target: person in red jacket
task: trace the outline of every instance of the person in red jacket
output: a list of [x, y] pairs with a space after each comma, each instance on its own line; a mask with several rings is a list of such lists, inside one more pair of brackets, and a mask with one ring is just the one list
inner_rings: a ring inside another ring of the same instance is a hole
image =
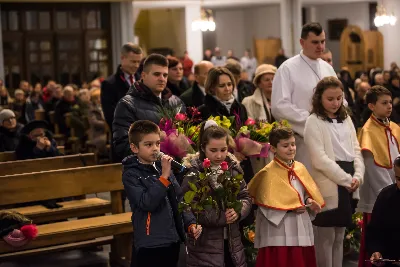
[[184, 56], [181, 60], [183, 67], [183, 73], [185, 77], [187, 77], [192, 73], [192, 69], [194, 64], [192, 60], [190, 59], [187, 51], [185, 51]]

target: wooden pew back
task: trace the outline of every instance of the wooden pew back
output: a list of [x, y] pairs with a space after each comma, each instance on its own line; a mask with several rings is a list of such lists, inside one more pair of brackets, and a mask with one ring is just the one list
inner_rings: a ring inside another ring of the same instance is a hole
[[16, 160], [16, 156], [14, 151], [10, 151], [8, 152], [0, 152], [0, 162], [4, 162]]
[[37, 109], [36, 111], [35, 109], [35, 120], [45, 120], [45, 110], [41, 109]]
[[[24, 203], [28, 202], [54, 199], [103, 192], [112, 192], [112, 198], [118, 199], [121, 190], [123, 190], [122, 178], [122, 166], [120, 163], [112, 164], [77, 168], [30, 173], [0, 176], [0, 184], [4, 185], [0, 187], [0, 206], [14, 204]], [[122, 207], [120, 199], [114, 205]]]
[[[6, 152], [0, 152], [0, 162], [16, 161], [17, 160], [16, 156], [15, 151], [8, 151]], [[65, 154], [65, 147], [63, 146], [57, 146], [57, 150], [58, 149], [60, 153]]]
[[48, 158], [33, 159], [3, 162], [0, 162], [0, 176], [27, 173], [46, 171], [53, 170], [65, 169], [77, 167], [91, 166], [95, 165], [95, 157], [94, 153], [88, 153], [86, 154], [80, 154], [63, 156]]

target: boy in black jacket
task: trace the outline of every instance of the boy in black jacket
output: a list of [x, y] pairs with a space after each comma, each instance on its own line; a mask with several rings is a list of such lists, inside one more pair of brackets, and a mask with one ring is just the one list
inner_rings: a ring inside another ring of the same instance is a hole
[[195, 227], [196, 220], [194, 216], [184, 213], [180, 214], [178, 210], [178, 203], [182, 196], [181, 189], [171, 170], [171, 164], [172, 158], [166, 155], [162, 156], [161, 161], [157, 161], [157, 155], [160, 150], [160, 130], [156, 124], [150, 121], [140, 120], [132, 124], [129, 130], [129, 141], [131, 149], [134, 155], [126, 157], [122, 163], [124, 168], [122, 179], [130, 204], [132, 212], [132, 222], [134, 230], [134, 245], [132, 258], [136, 258], [136, 266], [133, 260], [131, 266], [146, 267], [176, 267], [179, 257], [180, 245], [185, 239], [185, 229], [196, 238], [201, 234], [201, 226]]

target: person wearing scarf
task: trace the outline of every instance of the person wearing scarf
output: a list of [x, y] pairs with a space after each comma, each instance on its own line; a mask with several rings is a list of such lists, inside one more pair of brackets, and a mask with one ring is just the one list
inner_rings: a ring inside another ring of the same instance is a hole
[[[234, 115], [235, 119], [232, 127], [236, 129], [240, 128], [248, 118], [245, 107], [236, 100], [233, 95], [233, 90], [236, 86], [235, 80], [232, 73], [227, 69], [223, 67], [214, 67], [209, 71], [205, 85], [206, 96], [203, 105], [199, 107], [199, 111], [201, 114], [203, 120], [207, 120], [211, 116], [223, 116], [230, 117]], [[241, 163], [241, 166], [244, 171], [244, 178], [247, 183], [254, 175], [250, 160], [240, 153], [235, 151], [235, 155]]]
[[257, 206], [256, 224], [254, 246], [259, 249], [257, 258], [256, 267], [287, 267], [291, 266], [306, 267], [317, 267], [314, 246], [314, 237], [311, 221], [324, 205], [324, 200], [313, 179], [303, 164], [294, 160], [296, 149], [294, 133], [290, 128], [278, 126], [271, 131], [270, 138], [271, 149], [275, 155], [274, 160], [257, 173], [248, 186], [249, 192]]
[[360, 200], [358, 204], [357, 210], [363, 214], [362, 236], [360, 250], [359, 262], [358, 267], [364, 267], [371, 266], [370, 262], [364, 262], [370, 258], [365, 246], [365, 238], [366, 228], [371, 220], [371, 215], [378, 196], [382, 189], [392, 184], [396, 181], [393, 163], [399, 153], [400, 127], [389, 120], [392, 110], [392, 103], [391, 105], [392, 96], [391, 92], [383, 86], [373, 86], [366, 94], [366, 100], [368, 107], [372, 112], [372, 114], [361, 130], [358, 137], [365, 165], [365, 171], [364, 182], [360, 188]]

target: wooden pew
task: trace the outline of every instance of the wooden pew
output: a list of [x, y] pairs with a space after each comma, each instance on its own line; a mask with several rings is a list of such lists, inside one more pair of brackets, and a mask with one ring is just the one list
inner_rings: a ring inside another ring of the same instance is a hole
[[[16, 156], [15, 151], [9, 151], [7, 152], [0, 152], [0, 162], [16, 161], [17, 160]], [[57, 149], [61, 152], [59, 153], [65, 154], [65, 147], [63, 146], [57, 146]]]
[[[49, 209], [41, 205], [36, 205], [19, 208], [13, 208], [13, 210], [17, 211], [29, 217], [37, 223], [43, 223], [51, 221], [67, 219], [74, 217], [93, 216], [102, 215], [111, 212], [111, 205], [110, 201], [98, 198], [94, 198], [86, 199], [86, 195], [84, 195], [72, 201], [62, 201], [57, 203], [63, 206], [58, 209]], [[91, 166], [95, 165], [95, 156], [92, 152], [87, 154], [80, 154], [56, 157], [6, 162], [0, 162], [0, 176], [27, 173], [65, 169], [78, 167]]]
[[54, 127], [54, 133], [53, 138], [56, 140], [57, 144], [64, 145], [65, 143], [65, 136], [62, 134], [60, 134], [58, 125], [55, 121], [55, 111], [51, 111], [47, 114], [49, 115], [50, 122]]
[[19, 248], [12, 247], [0, 239], [0, 261], [5, 259], [14, 258], [35, 254], [74, 249], [84, 247], [111, 243], [110, 262], [127, 264], [131, 257], [132, 237], [131, 213], [123, 213], [121, 195], [123, 187], [121, 179], [122, 169], [122, 164], [107, 164], [109, 165], [94, 166], [70, 169], [25, 174], [9, 175], [0, 177], [0, 183], [6, 185], [0, 187], [0, 205], [6, 205], [45, 200], [103, 192], [111, 192], [111, 215], [52, 223], [38, 226], [38, 237], [27, 245]]
[[70, 130], [70, 135], [67, 140], [67, 143], [71, 144], [71, 151], [73, 154], [78, 152], [81, 148], [80, 143], [80, 138], [77, 137], [75, 133], [75, 128], [71, 127], [72, 113], [70, 112], [64, 114], [66, 125]]
[[45, 110], [41, 109], [37, 109], [36, 111], [35, 109], [35, 120], [45, 120]]
[[16, 156], [14, 151], [9, 151], [11, 152], [0, 152], [0, 162], [4, 162], [16, 160]]
[[64, 169], [78, 167], [90, 166], [95, 165], [95, 155], [92, 153], [88, 153], [86, 154], [79, 154], [63, 156], [47, 158], [32, 159], [3, 162], [0, 162], [0, 176], [16, 174], [37, 172], [44, 171]]

